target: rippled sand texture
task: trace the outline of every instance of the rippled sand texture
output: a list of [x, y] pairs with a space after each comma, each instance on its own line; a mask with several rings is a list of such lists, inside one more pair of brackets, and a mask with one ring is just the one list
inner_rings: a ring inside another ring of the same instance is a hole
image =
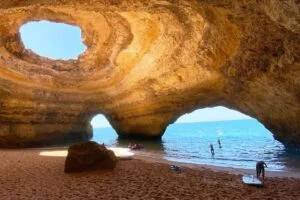
[[169, 165], [161, 163], [147, 162], [140, 160], [136, 160], [120, 161], [116, 169], [112, 172], [106, 171], [97, 171], [74, 174], [67, 174], [63, 173], [65, 157], [52, 157], [40, 156], [38, 151], [2, 151], [0, 153], [1, 166], [0, 164], [0, 192], [2, 200], [11, 199], [17, 200], [22, 199], [114, 199], [206, 199], [265, 199], [269, 198], [274, 199], [300, 199], [300, 179], [290, 178], [267, 178], [265, 188], [250, 187], [241, 183], [241, 176], [220, 172], [216, 172], [206, 169], [195, 169], [184, 167], [181, 172], [176, 172], [169, 169]]

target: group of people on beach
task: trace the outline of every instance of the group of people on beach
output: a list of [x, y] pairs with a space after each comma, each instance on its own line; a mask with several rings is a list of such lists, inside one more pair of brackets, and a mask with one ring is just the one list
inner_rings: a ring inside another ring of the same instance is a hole
[[[215, 153], [214, 150], [214, 148], [212, 142], [210, 145], [210, 150], [213, 157]], [[222, 147], [219, 137], [217, 143], [218, 141], [218, 145], [221, 150]]]

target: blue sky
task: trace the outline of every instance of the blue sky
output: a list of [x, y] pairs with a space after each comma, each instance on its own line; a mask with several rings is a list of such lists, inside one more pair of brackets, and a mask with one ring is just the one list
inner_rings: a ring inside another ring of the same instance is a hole
[[50, 58], [55, 59], [76, 59], [78, 55], [85, 51], [86, 47], [82, 42], [81, 33], [81, 29], [78, 27], [64, 24], [60, 23], [55, 23], [47, 21], [40, 21], [38, 22], [28, 23], [22, 26], [20, 30], [21, 37], [26, 48], [32, 50], [39, 55]]
[[[78, 55], [86, 50], [86, 46], [82, 42], [81, 33], [81, 29], [78, 27], [64, 24], [60, 23], [56, 23], [45, 21], [41, 21], [37, 22], [31, 22], [24, 25], [20, 28], [20, 32], [22, 40], [26, 48], [30, 49], [39, 55], [53, 59], [76, 59]], [[216, 121], [229, 120], [250, 119], [250, 117], [234, 110], [231, 110], [224, 107], [218, 106], [219, 107], [200, 109], [188, 114], [181, 116], [175, 123], [184, 123], [202, 121]], [[106, 119], [103, 115], [97, 115], [91, 122], [94, 127], [109, 127], [110, 125]]]

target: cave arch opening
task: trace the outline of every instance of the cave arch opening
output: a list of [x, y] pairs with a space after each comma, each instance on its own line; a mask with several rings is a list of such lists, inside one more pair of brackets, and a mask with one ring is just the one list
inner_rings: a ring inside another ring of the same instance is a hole
[[59, 23], [45, 20], [39, 21], [31, 21], [22, 25], [19, 30], [21, 38], [25, 48], [31, 50], [36, 54], [40, 56], [45, 57], [56, 60], [57, 59], [66, 60], [73, 59], [77, 59], [79, 55], [83, 53], [87, 48], [82, 41], [82, 36], [81, 29], [77, 26], [75, 26], [63, 23]]
[[107, 119], [104, 114], [97, 114], [92, 118], [91, 123], [93, 130], [93, 137], [90, 139], [100, 144], [104, 144], [103, 143], [107, 146], [115, 146], [117, 142], [118, 136], [116, 132]]
[[253, 118], [238, 111], [224, 107], [225, 106], [215, 106], [217, 107], [213, 107], [198, 109], [193, 111], [193, 112], [185, 114], [178, 118], [175, 123], [181, 123], [200, 122], [219, 121], [239, 120], [250, 120], [250, 119], [254, 120]]
[[[226, 167], [230, 166], [238, 168], [246, 168], [253, 169], [257, 160], [264, 160], [269, 163], [271, 170], [280, 170], [286, 166], [282, 163], [282, 156], [285, 151], [285, 147], [281, 143], [274, 139], [273, 134], [268, 130], [259, 122], [255, 119], [248, 116], [237, 111], [226, 108], [227, 107], [217, 106], [219, 107], [199, 109], [191, 113], [183, 115], [173, 124], [169, 126], [162, 138], [165, 148], [165, 158], [169, 160], [174, 161], [193, 163], [199, 163]], [[214, 155], [212, 155], [210, 147], [212, 143], [214, 150]], [[220, 145], [217, 141], [220, 140]]]

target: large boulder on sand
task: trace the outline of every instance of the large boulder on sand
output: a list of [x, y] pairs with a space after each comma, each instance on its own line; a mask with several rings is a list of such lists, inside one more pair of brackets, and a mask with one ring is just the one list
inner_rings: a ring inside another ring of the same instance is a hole
[[99, 145], [98, 143], [90, 141], [86, 141], [88, 142], [82, 142], [71, 145], [68, 150], [68, 154], [66, 158], [65, 165], [65, 172], [80, 172], [88, 170], [97, 169], [113, 169], [116, 167], [117, 159], [113, 151], [109, 150], [103, 145]]

